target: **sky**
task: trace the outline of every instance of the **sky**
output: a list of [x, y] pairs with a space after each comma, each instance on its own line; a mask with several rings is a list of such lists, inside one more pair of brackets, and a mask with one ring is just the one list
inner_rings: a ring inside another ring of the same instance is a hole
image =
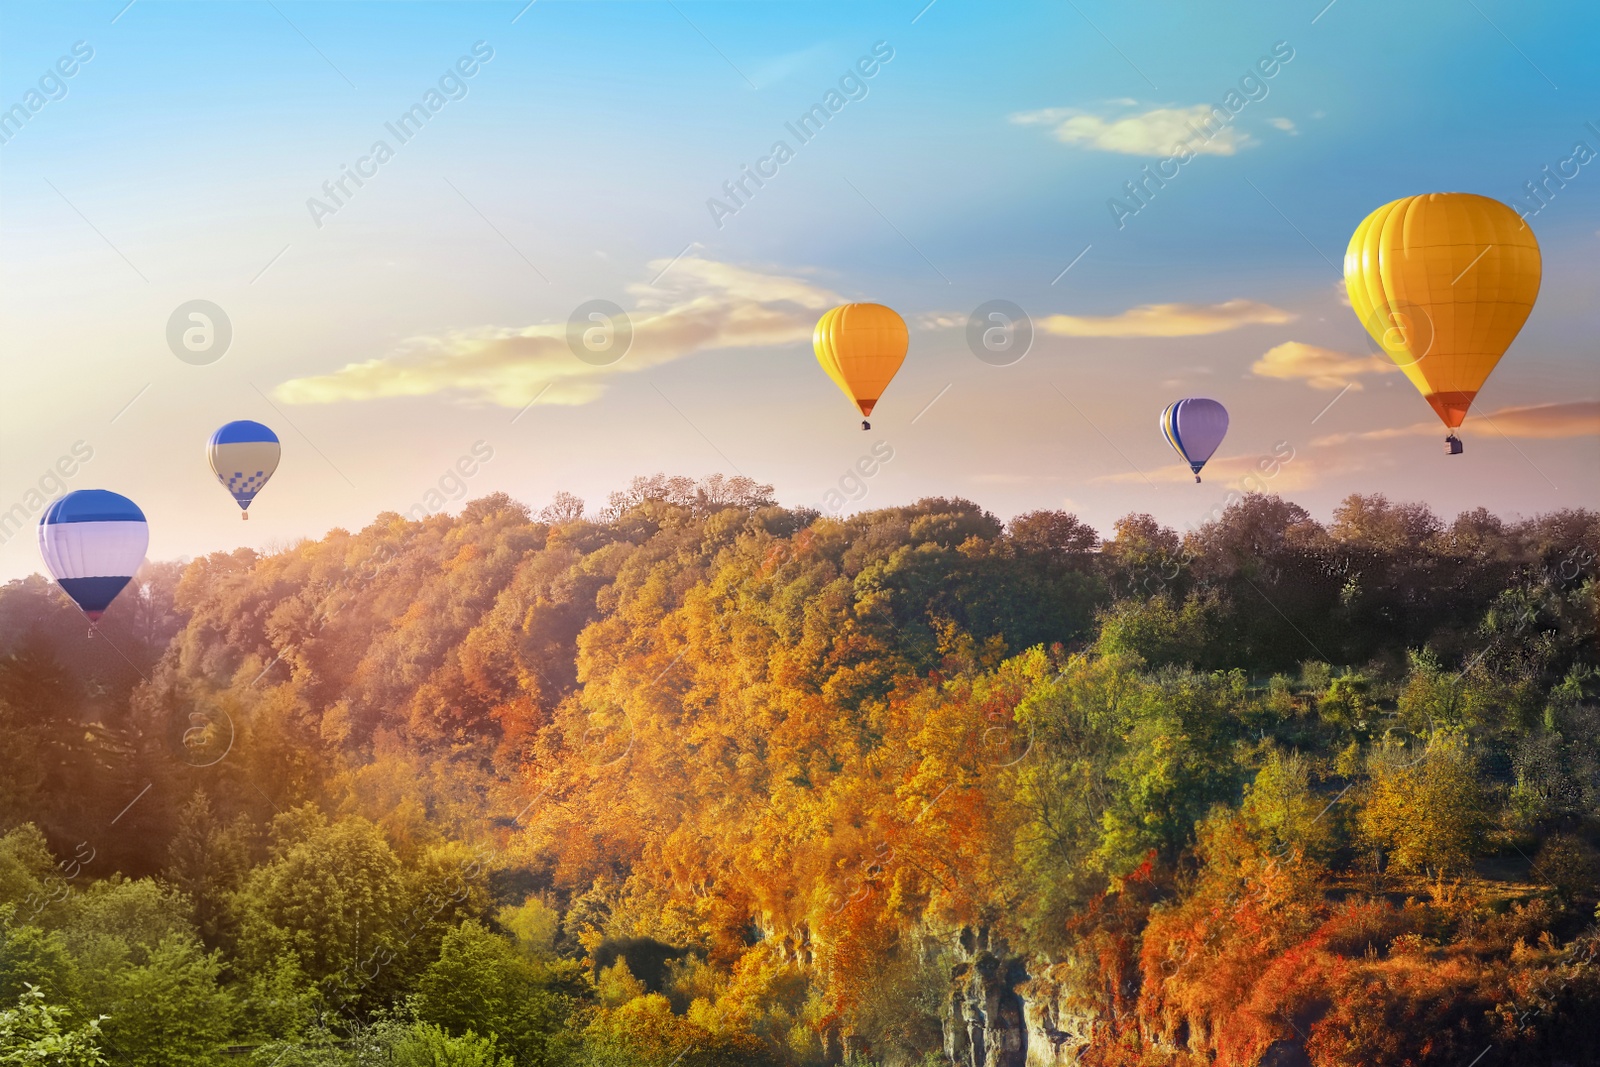
[[[1035, 508], [1066, 508], [1107, 532], [1118, 516], [1145, 511], [1181, 531], [1245, 487], [1280, 493], [1325, 520], [1350, 492], [1426, 502], [1445, 518], [1481, 505], [1511, 516], [1600, 503], [1600, 161], [1600, 9], [1496, 0], [1213, 3], [742, 2], [110, 3], [0, 4], [0, 163], [0, 517], [26, 515], [28, 530], [0, 524], [0, 579], [40, 569], [32, 526], [48, 498], [68, 489], [109, 488], [138, 501], [150, 521], [152, 560], [248, 546], [271, 550], [391, 511], [421, 513], [501, 490], [537, 509], [565, 489], [598, 506], [637, 474], [741, 474], [772, 485], [781, 503], [847, 513], [936, 495], [969, 497], [1004, 519]], [[1523, 211], [1543, 250], [1543, 285], [1532, 316], [1479, 396], [1458, 457], [1443, 454], [1443, 428], [1414, 388], [1372, 347], [1343, 294], [1342, 252], [1363, 216], [1396, 197], [1443, 191], [1479, 192]], [[811, 353], [810, 328], [829, 306], [860, 299], [893, 306], [910, 324], [911, 350], [866, 431]], [[283, 439], [283, 463], [244, 523], [203, 459], [211, 430], [234, 418], [266, 422]], [[1163, 406], [1186, 395], [1218, 398], [1232, 415], [1227, 438], [1198, 486], [1156, 427]], [[993, 300], [1027, 316], [1001, 356], [969, 347], [968, 319]], [[596, 300], [623, 311], [591, 337], [612, 349], [585, 362], [569, 345], [569, 320]], [[1124, 190], [1183, 140], [1193, 156], [1139, 201]], [[1216, 104], [1237, 114], [1203, 138], [1186, 125]]]

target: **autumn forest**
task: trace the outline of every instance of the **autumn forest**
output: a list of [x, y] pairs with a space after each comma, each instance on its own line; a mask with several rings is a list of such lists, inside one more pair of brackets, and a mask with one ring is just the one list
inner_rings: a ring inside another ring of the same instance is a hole
[[1278, 496], [1247, 495], [1183, 535], [1139, 514], [1100, 532], [1062, 511], [1002, 521], [968, 500], [935, 498], [838, 519], [780, 505], [749, 479], [654, 477], [590, 506], [566, 493], [539, 511], [497, 494], [419, 521], [385, 512], [365, 528], [281, 548], [146, 565], [94, 634], [55, 586], [36, 576], [0, 588], [0, 1064], [517, 1067], [1216, 1065], [1527, 1065], [1600, 1063], [1600, 646], [1600, 513], [1575, 509], [1519, 520], [1351, 495], [1325, 524]]

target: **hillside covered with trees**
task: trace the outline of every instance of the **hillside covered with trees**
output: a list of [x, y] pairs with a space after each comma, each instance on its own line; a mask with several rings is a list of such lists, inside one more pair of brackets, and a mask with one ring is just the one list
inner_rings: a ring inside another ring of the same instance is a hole
[[591, 509], [566, 494], [538, 513], [499, 494], [418, 522], [392, 514], [266, 555], [246, 549], [147, 567], [90, 637], [72, 604], [38, 576], [0, 588], [0, 1064], [556, 1067], [877, 1064], [1574, 1065], [1600, 1062], [1600, 649], [1600, 513], [1573, 510], [1517, 521], [1352, 495], [1326, 525], [1279, 497], [1250, 495], [1186, 537], [1134, 514], [1103, 536], [1065, 512], [1037, 512], [1003, 523], [968, 500], [934, 499], [839, 519], [777, 506], [749, 480], [653, 477]]

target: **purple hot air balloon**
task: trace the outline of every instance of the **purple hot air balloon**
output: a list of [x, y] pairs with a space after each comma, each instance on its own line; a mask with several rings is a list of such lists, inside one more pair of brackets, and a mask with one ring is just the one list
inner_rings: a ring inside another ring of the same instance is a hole
[[1207, 398], [1187, 398], [1175, 402], [1166, 407], [1160, 416], [1160, 427], [1167, 441], [1192, 468], [1197, 483], [1201, 481], [1200, 471], [1220, 445], [1228, 429], [1229, 419], [1226, 409], [1218, 401]]

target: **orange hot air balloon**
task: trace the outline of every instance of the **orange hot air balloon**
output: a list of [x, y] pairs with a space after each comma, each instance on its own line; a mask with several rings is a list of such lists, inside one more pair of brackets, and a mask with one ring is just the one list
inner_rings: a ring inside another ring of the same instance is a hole
[[[813, 343], [818, 362], [864, 416], [870, 416], [885, 389], [903, 363], [909, 343], [908, 331], [904, 320], [890, 308], [875, 303], [852, 303], [831, 309], [820, 318], [814, 330]], [[863, 429], [870, 429], [870, 424], [863, 418]]]
[[[1437, 193], [1398, 199], [1372, 212], [1355, 231], [1346, 251], [1344, 273], [1351, 304], [1371, 336], [1405, 373], [1451, 431], [1460, 426], [1480, 388], [1524, 324], [1537, 297], [1541, 279], [1541, 255], [1532, 231], [1513, 209], [1494, 199], [1467, 193]], [[1447, 436], [1447, 451], [1457, 455], [1462, 448], [1453, 431]]]

